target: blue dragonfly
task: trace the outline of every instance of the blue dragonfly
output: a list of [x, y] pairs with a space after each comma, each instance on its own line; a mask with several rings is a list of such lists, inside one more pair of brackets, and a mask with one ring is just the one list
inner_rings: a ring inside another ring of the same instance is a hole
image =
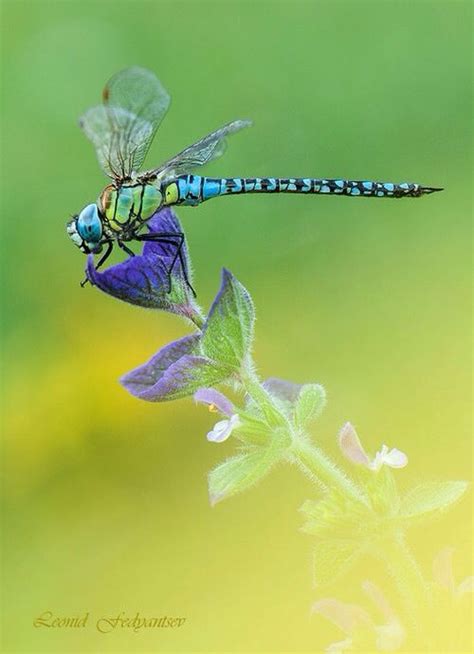
[[67, 223], [67, 232], [72, 240], [85, 254], [105, 252], [97, 263], [97, 268], [105, 263], [115, 243], [132, 257], [134, 252], [125, 244], [132, 241], [158, 241], [176, 246], [169, 274], [179, 259], [186, 274], [182, 254], [184, 233], [152, 233], [146, 230], [146, 223], [161, 207], [179, 205], [196, 206], [207, 200], [220, 196], [253, 193], [266, 193], [325, 194], [358, 197], [393, 198], [416, 197], [442, 190], [407, 182], [398, 183], [303, 177], [286, 178], [264, 177], [245, 178], [241, 177], [217, 178], [196, 175], [191, 172], [223, 154], [227, 137], [251, 125], [249, 120], [235, 120], [207, 135], [158, 167], [144, 172], [140, 171], [151, 142], [169, 107], [170, 97], [154, 73], [141, 67], [130, 67], [116, 74], [107, 82], [102, 95], [102, 104], [89, 109], [80, 119], [80, 126], [95, 147], [100, 167], [112, 181], [101, 192], [97, 201], [85, 207]]

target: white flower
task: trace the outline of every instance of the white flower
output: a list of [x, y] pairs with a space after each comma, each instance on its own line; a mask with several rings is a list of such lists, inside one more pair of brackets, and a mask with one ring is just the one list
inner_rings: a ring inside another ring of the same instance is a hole
[[339, 445], [343, 454], [351, 461], [359, 465], [363, 465], [373, 471], [378, 471], [384, 465], [394, 468], [401, 468], [407, 465], [408, 461], [406, 454], [396, 448], [389, 449], [384, 443], [381, 449], [371, 461], [367, 455], [354, 428], [348, 421], [339, 432]]
[[396, 448], [389, 450], [387, 446], [383, 443], [381, 450], [377, 452], [374, 459], [369, 464], [369, 468], [376, 471], [380, 469], [384, 465], [394, 468], [401, 468], [406, 466], [408, 462], [406, 454]]
[[406, 639], [405, 629], [382, 591], [373, 582], [365, 581], [362, 585], [363, 590], [372, 601], [383, 618], [376, 620], [365, 609], [360, 606], [343, 602], [333, 598], [327, 598], [317, 601], [312, 608], [312, 613], [318, 613], [340, 628], [347, 636], [344, 640], [332, 643], [326, 649], [327, 654], [342, 654], [347, 651], [363, 651], [359, 648], [364, 644], [370, 647], [371, 652], [375, 644], [376, 651], [389, 652], [399, 651]]
[[234, 429], [238, 428], [241, 424], [238, 414], [233, 414], [229, 419], [225, 419], [220, 421], [216, 423], [211, 431], [207, 435], [208, 441], [215, 442], [222, 442], [226, 440], [231, 434]]

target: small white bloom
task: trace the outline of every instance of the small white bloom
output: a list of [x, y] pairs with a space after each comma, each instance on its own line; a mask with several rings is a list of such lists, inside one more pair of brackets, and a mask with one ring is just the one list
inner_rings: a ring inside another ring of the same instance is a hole
[[341, 430], [339, 434], [339, 445], [344, 455], [355, 464], [362, 465], [374, 471], [378, 471], [384, 465], [394, 468], [401, 468], [407, 465], [408, 461], [406, 454], [396, 448], [389, 450], [387, 446], [383, 443], [381, 450], [377, 452], [373, 460], [370, 459], [364, 449], [354, 428], [350, 423], [346, 423]]
[[402, 624], [390, 605], [383, 592], [373, 583], [366, 581], [363, 585], [363, 589], [370, 598], [382, 616], [382, 621], [376, 620], [363, 608], [357, 605], [345, 603], [333, 598], [325, 598], [318, 601], [313, 605], [312, 612], [320, 614], [341, 629], [347, 637], [343, 640], [330, 644], [325, 651], [329, 654], [342, 654], [347, 651], [360, 651], [360, 643], [374, 639], [377, 651], [390, 652], [399, 651], [406, 639], [406, 632]]
[[374, 459], [369, 464], [369, 468], [376, 471], [380, 469], [384, 465], [394, 468], [401, 468], [406, 466], [408, 462], [406, 454], [396, 448], [389, 450], [387, 446], [383, 443], [381, 450], [377, 452]]
[[215, 442], [222, 442], [226, 440], [231, 434], [233, 430], [237, 428], [241, 425], [239, 417], [237, 414], [233, 414], [229, 419], [221, 420], [215, 424], [213, 429], [207, 434], [208, 441]]

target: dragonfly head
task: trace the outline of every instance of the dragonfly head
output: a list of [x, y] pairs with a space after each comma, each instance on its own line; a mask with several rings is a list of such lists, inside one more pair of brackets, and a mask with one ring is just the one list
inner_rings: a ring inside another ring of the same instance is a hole
[[74, 244], [80, 248], [82, 252], [87, 254], [92, 253], [99, 253], [102, 249], [101, 239], [103, 232], [103, 224], [96, 204], [88, 204], [80, 213], [67, 223], [67, 232]]

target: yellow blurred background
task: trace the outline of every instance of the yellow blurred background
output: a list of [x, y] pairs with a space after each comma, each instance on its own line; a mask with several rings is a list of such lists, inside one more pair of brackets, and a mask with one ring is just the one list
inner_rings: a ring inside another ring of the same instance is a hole
[[[324, 595], [359, 603], [361, 581], [369, 578], [384, 586], [384, 570], [370, 562], [327, 590], [312, 587], [311, 559], [314, 542], [298, 530], [303, 520], [297, 509], [317, 491], [295, 468], [277, 468], [259, 487], [210, 509], [207, 496], [206, 473], [233, 450], [232, 440], [216, 446], [204, 439], [215, 417], [188, 399], [166, 404], [149, 404], [130, 397], [116, 379], [189, 329], [176, 317], [127, 306], [91, 288], [80, 289], [85, 257], [66, 239], [65, 221], [97, 196], [105, 182], [91, 146], [77, 126], [78, 115], [99, 101], [103, 84], [115, 72], [134, 63], [154, 70], [172, 96], [172, 105], [146, 161], [154, 166], [206, 133], [234, 118], [252, 118], [255, 127], [232, 138], [226, 156], [208, 168], [213, 175], [321, 176], [418, 182], [446, 188], [445, 192], [418, 200], [384, 201], [342, 198], [254, 196], [221, 199], [178, 211], [187, 235], [200, 303], [207, 308], [217, 290], [221, 266], [228, 267], [253, 295], [257, 310], [255, 356], [261, 375], [322, 383], [328, 392], [328, 407], [314, 432], [315, 440], [340, 462], [335, 434], [347, 419], [354, 423], [367, 449], [373, 452], [384, 442], [408, 453], [409, 466], [395, 473], [402, 490], [422, 481], [471, 477], [470, 388], [470, 340], [471, 84], [470, 3], [461, 1], [213, 2], [4, 0], [2, 4], [2, 149], [3, 439], [3, 652], [317, 651], [344, 636], [331, 624], [310, 614], [310, 605]], [[428, 578], [434, 554], [446, 544], [456, 547], [455, 570], [460, 579], [470, 572], [471, 512], [466, 498], [445, 516], [411, 535], [410, 544]], [[32, 621], [46, 609], [58, 615], [174, 615], [188, 618], [180, 630], [121, 630], [104, 636], [95, 630], [35, 629]]]

